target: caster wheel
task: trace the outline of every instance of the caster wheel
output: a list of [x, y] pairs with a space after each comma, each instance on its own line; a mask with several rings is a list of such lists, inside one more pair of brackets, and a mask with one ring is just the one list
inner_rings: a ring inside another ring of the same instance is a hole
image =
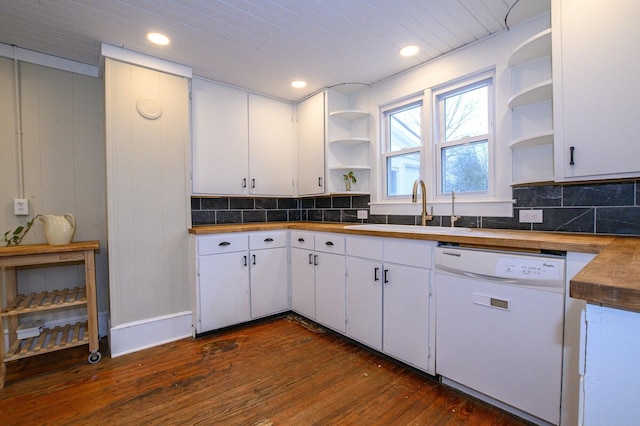
[[92, 364], [98, 363], [101, 359], [101, 353], [98, 351], [95, 352], [90, 354], [88, 358], [88, 362]]

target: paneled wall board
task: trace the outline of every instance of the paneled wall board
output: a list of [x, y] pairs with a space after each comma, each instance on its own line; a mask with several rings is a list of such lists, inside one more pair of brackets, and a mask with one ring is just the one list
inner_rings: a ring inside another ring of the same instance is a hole
[[[111, 327], [189, 310], [188, 295], [188, 204], [185, 168], [189, 141], [188, 79], [106, 59], [107, 169], [107, 186], [110, 257]], [[158, 118], [148, 118], [138, 113], [139, 100], [151, 100], [163, 111]]]

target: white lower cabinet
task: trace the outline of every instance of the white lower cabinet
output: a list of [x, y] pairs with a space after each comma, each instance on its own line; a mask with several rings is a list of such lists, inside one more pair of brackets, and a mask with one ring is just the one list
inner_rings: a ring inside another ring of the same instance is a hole
[[287, 239], [286, 231], [268, 232], [206, 235], [196, 238], [197, 268], [197, 306], [198, 310], [196, 332], [200, 333], [244, 322], [257, 318], [289, 310], [288, 289]]
[[251, 318], [254, 319], [289, 310], [288, 268], [287, 255], [287, 235], [285, 230], [277, 232], [259, 232], [250, 234], [250, 277], [251, 299]]
[[291, 231], [291, 254], [292, 310], [344, 334], [345, 330], [345, 286], [344, 237], [333, 234], [298, 231]]
[[415, 241], [368, 237], [348, 237], [346, 244], [347, 279], [346, 283], [347, 303], [347, 335], [352, 338], [431, 374], [435, 373], [435, 366], [430, 354], [430, 349], [434, 343], [433, 303], [431, 297], [431, 281], [432, 247], [436, 244], [423, 241]]

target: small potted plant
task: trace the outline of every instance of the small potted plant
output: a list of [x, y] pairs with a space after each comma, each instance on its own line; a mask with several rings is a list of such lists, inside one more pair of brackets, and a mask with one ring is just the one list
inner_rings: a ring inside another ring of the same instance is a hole
[[345, 184], [345, 190], [347, 191], [351, 191], [351, 188], [352, 184], [356, 184], [357, 180], [353, 171], [350, 171], [342, 176]]
[[22, 240], [26, 235], [31, 228], [36, 218], [40, 217], [40, 215], [36, 215], [29, 221], [23, 226], [21, 225], [14, 229], [6, 232], [5, 231], [4, 238], [7, 247], [19, 245]]

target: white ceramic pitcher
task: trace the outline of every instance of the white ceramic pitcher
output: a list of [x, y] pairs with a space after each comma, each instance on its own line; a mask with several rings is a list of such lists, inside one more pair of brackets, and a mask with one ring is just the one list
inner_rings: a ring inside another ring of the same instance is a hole
[[45, 237], [49, 245], [60, 245], [69, 244], [72, 240], [76, 224], [74, 216], [70, 213], [66, 213], [62, 216], [48, 215], [43, 215], [38, 218], [44, 223]]

